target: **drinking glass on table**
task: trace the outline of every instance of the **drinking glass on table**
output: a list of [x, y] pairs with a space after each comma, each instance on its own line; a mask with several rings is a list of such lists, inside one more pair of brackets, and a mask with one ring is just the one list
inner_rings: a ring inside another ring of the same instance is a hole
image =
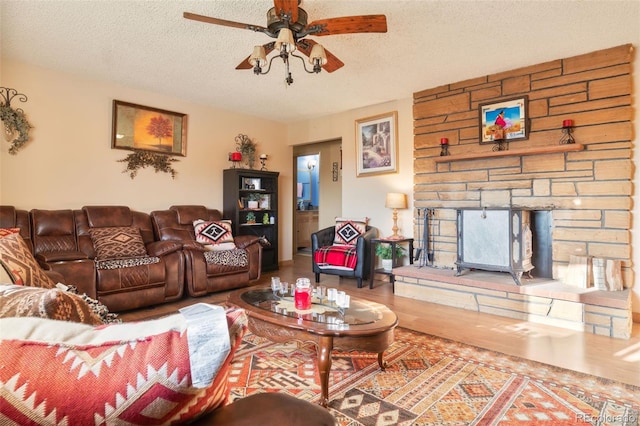
[[271, 288], [274, 295], [274, 296], [278, 297], [278, 294], [281, 290], [281, 282], [279, 277], [272, 277], [271, 280]]

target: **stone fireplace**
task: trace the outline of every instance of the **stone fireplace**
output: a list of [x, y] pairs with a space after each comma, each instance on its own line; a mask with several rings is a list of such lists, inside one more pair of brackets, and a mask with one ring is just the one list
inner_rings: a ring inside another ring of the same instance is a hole
[[[429, 269], [434, 273], [447, 272], [445, 283], [458, 285], [468, 274], [462, 271], [460, 277], [454, 276], [460, 262], [458, 231], [458, 212], [464, 209], [543, 212], [535, 214], [531, 227], [533, 250], [531, 259], [533, 280], [525, 281], [521, 287], [508, 282], [520, 299], [531, 290], [529, 284], [549, 283], [557, 285], [566, 273], [571, 255], [621, 260], [624, 286], [629, 288], [635, 280], [631, 262], [632, 150], [632, 45], [624, 45], [609, 49], [446, 85], [414, 93], [414, 204], [417, 210], [427, 208], [432, 210], [430, 240], [433, 256]], [[521, 96], [528, 97], [529, 134], [527, 139], [508, 143], [506, 151], [491, 151], [492, 146], [479, 144], [479, 105]], [[613, 323], [623, 323], [623, 329], [631, 325], [630, 296], [628, 290], [616, 296], [613, 314], [590, 319], [597, 323], [609, 321], [608, 325], [587, 327], [584, 306], [574, 315], [564, 311], [560, 316], [580, 317], [581, 326], [595, 333], [625, 336], [626, 331], [614, 331]], [[561, 145], [563, 120], [573, 119], [575, 144]], [[406, 292], [403, 283], [414, 286], [418, 278], [405, 267], [408, 279], [396, 278], [396, 293]], [[440, 156], [442, 137], [449, 140], [449, 156]], [[581, 303], [578, 296], [557, 299], [553, 299]], [[417, 225], [420, 218], [416, 213], [414, 235], [419, 236]], [[463, 259], [463, 269], [474, 264]], [[410, 288], [407, 295], [415, 297], [415, 288]], [[519, 265], [515, 274], [527, 272]], [[425, 243], [416, 237], [416, 248]]]

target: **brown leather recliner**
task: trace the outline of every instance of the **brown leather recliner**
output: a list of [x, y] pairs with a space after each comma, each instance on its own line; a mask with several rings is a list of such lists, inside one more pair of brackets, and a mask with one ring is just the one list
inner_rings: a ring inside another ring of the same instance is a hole
[[[17, 209], [13, 206], [0, 206], [0, 228], [19, 228], [21, 236], [31, 251], [33, 251], [33, 242], [31, 236], [31, 230], [30, 211]], [[65, 283], [64, 276], [61, 274], [44, 265], [40, 264], [40, 266], [44, 269], [46, 274], [56, 283]]]
[[32, 249], [31, 232], [31, 228], [29, 218], [29, 211], [17, 209], [13, 206], [0, 206], [0, 228], [19, 228], [21, 237], [26, 242], [30, 249]]
[[176, 241], [182, 244], [186, 265], [186, 274], [185, 278], [188, 294], [194, 297], [202, 296], [209, 293], [223, 291], [247, 286], [250, 282], [259, 279], [261, 270], [262, 247], [257, 236], [234, 236], [234, 242], [237, 248], [246, 250], [248, 266], [224, 265], [207, 262], [204, 253], [205, 249], [203, 245], [196, 241], [193, 222], [199, 219], [207, 221], [217, 221], [222, 219], [221, 211], [196, 205], [183, 205], [181, 206], [171, 206], [168, 210], [154, 211], [150, 213], [157, 239], [163, 241]]
[[112, 311], [122, 311], [177, 300], [183, 296], [184, 284], [184, 260], [180, 245], [170, 241], [155, 241], [150, 216], [146, 213], [133, 211], [125, 206], [86, 206], [79, 210], [74, 210], [74, 217], [78, 250], [86, 254], [89, 259], [96, 260], [96, 253], [90, 232], [94, 229], [106, 229], [116, 227], [131, 227], [139, 230], [147, 255], [160, 258], [158, 262], [145, 264], [138, 262], [120, 261], [103, 261], [109, 265], [101, 266], [101, 262], [96, 261], [95, 278], [96, 298], [104, 304]]
[[91, 298], [97, 298], [96, 290], [96, 276], [94, 262], [87, 254], [78, 249], [74, 214], [72, 210], [46, 210], [34, 209], [29, 212], [33, 239], [33, 252], [35, 257], [44, 269], [55, 271], [63, 275], [65, 284], [76, 286], [79, 292], [87, 294]]

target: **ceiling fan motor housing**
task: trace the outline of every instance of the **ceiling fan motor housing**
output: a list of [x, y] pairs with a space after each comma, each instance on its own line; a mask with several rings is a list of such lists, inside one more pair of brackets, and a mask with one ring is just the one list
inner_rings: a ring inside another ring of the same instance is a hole
[[301, 32], [306, 28], [308, 20], [308, 14], [302, 9], [298, 7], [298, 17], [297, 21], [293, 23], [283, 20], [280, 15], [276, 13], [276, 8], [274, 7], [267, 12], [267, 27], [270, 32], [277, 35], [280, 29], [285, 28], [289, 28], [293, 33], [297, 41], [297, 34]]

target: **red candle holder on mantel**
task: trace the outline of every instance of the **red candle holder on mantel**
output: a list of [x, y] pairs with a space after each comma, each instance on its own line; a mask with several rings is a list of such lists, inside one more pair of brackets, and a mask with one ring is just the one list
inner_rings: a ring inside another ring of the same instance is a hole
[[229, 159], [232, 163], [232, 168], [236, 168], [242, 160], [242, 156], [241, 152], [236, 151], [234, 152], [230, 152], [229, 155]]
[[573, 124], [573, 120], [569, 119], [564, 119], [562, 125], [562, 132], [563, 134], [560, 140], [560, 144], [574, 144], [575, 140], [573, 136], [572, 135]]
[[449, 149], [448, 151], [449, 145], [448, 138], [441, 138], [440, 141], [441, 151], [440, 156], [449, 156]]

